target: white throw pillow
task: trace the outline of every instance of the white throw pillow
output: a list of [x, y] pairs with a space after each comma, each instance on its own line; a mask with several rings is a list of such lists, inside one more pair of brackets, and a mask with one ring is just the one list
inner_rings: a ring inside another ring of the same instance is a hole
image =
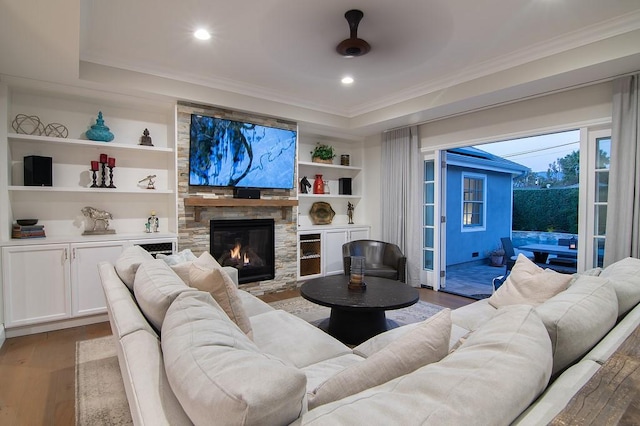
[[154, 259], [152, 255], [140, 246], [134, 244], [134, 246], [126, 248], [120, 255], [116, 261], [114, 266], [118, 275], [125, 285], [131, 290], [133, 290], [134, 281], [137, 270], [141, 263]]
[[185, 249], [175, 254], [167, 255], [160, 253], [156, 255], [156, 259], [161, 259], [167, 263], [170, 266], [190, 261], [196, 260], [197, 256], [194, 255], [190, 249]]
[[519, 254], [515, 264], [503, 285], [498, 288], [488, 300], [491, 305], [496, 308], [509, 305], [522, 304], [530, 305], [535, 307], [564, 290], [566, 290], [573, 275], [559, 273], [550, 269], [542, 269], [522, 254]]
[[618, 316], [622, 316], [640, 302], [640, 259], [628, 257], [613, 264], [607, 267], [601, 272], [600, 276], [610, 280], [617, 295], [619, 306]]
[[448, 354], [451, 329], [451, 309], [444, 309], [421, 323], [418, 327], [414, 328], [365, 360], [351, 365], [345, 369], [326, 380], [308, 395], [308, 404], [310, 409], [332, 402], [387, 382], [398, 377], [408, 374], [425, 365], [439, 361]]

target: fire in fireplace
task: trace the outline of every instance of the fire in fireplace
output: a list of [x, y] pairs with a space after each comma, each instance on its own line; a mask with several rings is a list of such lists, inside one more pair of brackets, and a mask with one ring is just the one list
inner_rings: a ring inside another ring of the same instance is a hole
[[274, 223], [273, 219], [235, 219], [231, 220], [210, 220], [210, 252], [222, 266], [231, 266], [238, 270], [238, 283], [245, 283], [273, 279], [275, 275], [275, 264]]

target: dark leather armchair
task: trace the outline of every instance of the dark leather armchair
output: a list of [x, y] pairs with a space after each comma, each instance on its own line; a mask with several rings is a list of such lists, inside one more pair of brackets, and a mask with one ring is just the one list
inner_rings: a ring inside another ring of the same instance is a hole
[[406, 258], [397, 245], [380, 241], [372, 240], [357, 240], [346, 243], [342, 246], [344, 271], [345, 275], [349, 275], [351, 262], [350, 256], [365, 256], [365, 282], [367, 275], [387, 278], [404, 282], [406, 282]]

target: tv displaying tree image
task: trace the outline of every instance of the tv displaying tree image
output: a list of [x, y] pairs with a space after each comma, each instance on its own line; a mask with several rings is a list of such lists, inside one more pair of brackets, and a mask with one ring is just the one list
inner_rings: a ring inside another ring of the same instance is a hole
[[275, 189], [290, 189], [294, 187], [297, 132], [296, 131], [250, 123], [192, 114], [190, 131], [189, 174], [189, 186], [243, 187]]

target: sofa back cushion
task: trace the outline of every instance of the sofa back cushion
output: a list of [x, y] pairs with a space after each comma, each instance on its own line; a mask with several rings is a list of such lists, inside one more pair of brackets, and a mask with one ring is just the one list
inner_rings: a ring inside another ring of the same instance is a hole
[[515, 305], [499, 309], [495, 316], [473, 333], [459, 349], [438, 362], [422, 367], [411, 373], [381, 385], [337, 401], [317, 407], [303, 416], [302, 424], [325, 425], [341, 424], [454, 425], [507, 425], [526, 409], [545, 388], [551, 375], [552, 362], [551, 345], [546, 329], [531, 306]]
[[588, 276], [580, 276], [571, 287], [540, 305], [535, 309], [543, 321], [551, 339], [553, 350], [553, 370], [554, 374], [564, 369], [582, 356], [606, 335], [615, 324], [618, 311], [618, 306], [616, 294], [610, 282], [602, 277]]
[[182, 292], [194, 290], [187, 286], [165, 262], [159, 259], [155, 259], [142, 263], [139, 267], [136, 274], [134, 282], [134, 293], [139, 306], [143, 313], [147, 319], [157, 331], [161, 330], [163, 321], [167, 310], [174, 299]]
[[426, 320], [382, 349], [374, 353], [363, 361], [355, 363], [329, 378], [313, 390], [308, 396], [309, 409], [328, 403], [379, 385], [411, 372], [425, 365], [439, 361], [448, 354], [451, 329], [451, 309], [444, 309]]
[[117, 273], [120, 278], [131, 291], [133, 291], [134, 280], [137, 270], [141, 263], [154, 259], [152, 255], [140, 246], [134, 244], [134, 246], [126, 248], [119, 256], [114, 265]]
[[162, 347], [166, 372], [171, 387], [183, 408], [194, 424], [224, 424], [265, 425], [290, 424], [300, 416], [303, 410], [306, 387], [306, 377], [301, 371], [272, 356], [261, 353], [257, 347], [226, 315], [209, 293], [196, 291], [179, 295], [168, 310], [162, 329]]
[[561, 274], [555, 271], [548, 269], [543, 269], [521, 254], [519, 254], [515, 264], [503, 285], [501, 285], [489, 299], [489, 303], [496, 308], [509, 305], [518, 304], [526, 304], [534, 306], [538, 305], [567, 288], [572, 277], [570, 274]]
[[640, 302], [640, 259], [629, 257], [612, 264], [603, 270], [599, 276], [609, 279], [615, 290], [618, 300], [618, 317], [625, 314]]

